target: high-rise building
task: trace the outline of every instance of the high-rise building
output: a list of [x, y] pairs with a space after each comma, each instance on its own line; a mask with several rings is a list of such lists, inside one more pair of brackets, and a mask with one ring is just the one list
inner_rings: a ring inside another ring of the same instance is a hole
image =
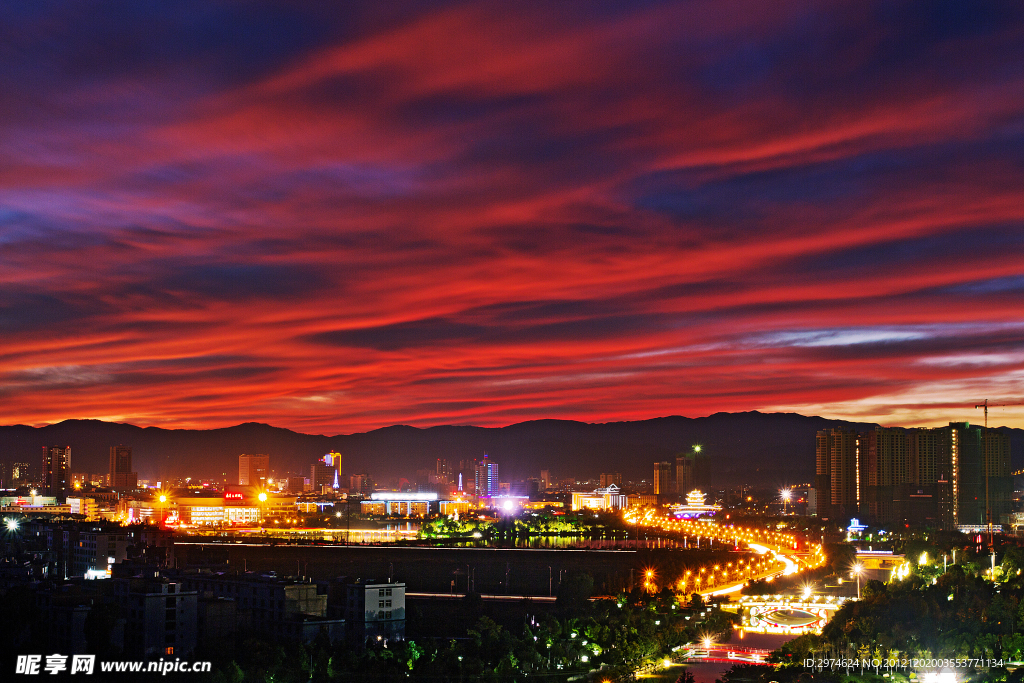
[[906, 431], [900, 428], [886, 428], [878, 427], [861, 436], [861, 445], [862, 449], [860, 471], [860, 513], [865, 515], [872, 521], [885, 523], [897, 521], [900, 516], [896, 503], [898, 487], [910, 481], [909, 455], [909, 444]]
[[265, 454], [241, 454], [239, 457], [239, 467], [238, 484], [244, 486], [252, 486], [265, 487], [269, 474], [269, 455]]
[[950, 423], [948, 428], [953, 479], [954, 517], [956, 525], [980, 526], [989, 524], [998, 525], [1004, 522], [1010, 511], [1013, 488], [1013, 480], [1010, 468], [1010, 448], [1008, 436], [994, 429], [987, 430], [982, 427], [965, 423]]
[[658, 495], [665, 495], [675, 493], [675, 485], [672, 473], [673, 465], [669, 462], [658, 462], [654, 464], [654, 493]]
[[475, 481], [476, 487], [476, 495], [481, 496], [488, 496], [497, 495], [500, 489], [499, 472], [498, 463], [491, 461], [489, 455], [485, 454], [483, 459], [477, 464]]
[[123, 492], [135, 490], [138, 486], [138, 474], [132, 470], [132, 447], [119, 445], [110, 447], [108, 485], [116, 491]]
[[320, 459], [327, 466], [335, 468], [338, 472], [342, 472], [342, 455], [336, 451], [331, 451]]
[[335, 490], [341, 488], [341, 483], [339, 479], [342, 462], [342, 455], [333, 451], [324, 456], [311, 466], [310, 473], [310, 486], [314, 492], [321, 492], [324, 486]]
[[989, 502], [990, 519], [993, 525], [1008, 523], [1011, 512], [1014, 487], [1010, 455], [1010, 435], [995, 430], [982, 428], [982, 437], [984, 448], [983, 475], [987, 476], [988, 488], [986, 495]]
[[621, 488], [622, 482], [622, 474], [617, 472], [615, 473], [602, 473], [600, 476], [600, 487], [605, 488], [612, 485]]
[[943, 473], [949, 474], [948, 470], [951, 466], [951, 460], [949, 432], [948, 428], [916, 428], [907, 431], [908, 449], [909, 479], [912, 483], [922, 486], [935, 484]]
[[676, 457], [675, 466], [675, 473], [676, 493], [684, 496], [696, 488], [695, 471], [695, 459], [685, 454], [681, 454]]
[[15, 487], [28, 484], [33, 481], [32, 480], [31, 466], [27, 463], [19, 462], [12, 463], [12, 483]]
[[318, 493], [322, 491], [324, 487], [334, 488], [337, 477], [337, 470], [319, 461], [311, 466], [309, 479], [311, 487], [313, 491]]
[[52, 446], [54, 447], [43, 447], [43, 451], [41, 485], [43, 490], [42, 495], [55, 497], [62, 503], [65, 499], [70, 486], [70, 462], [71, 458], [70, 447]]
[[551, 479], [549, 470], [545, 469], [540, 471], [540, 479], [542, 487], [542, 490], [547, 490], [551, 488]]
[[447, 459], [438, 458], [436, 464], [436, 468], [435, 472], [438, 482], [444, 484], [451, 484], [453, 479], [451, 467]]
[[842, 429], [818, 431], [816, 443], [816, 473], [815, 484], [818, 515], [840, 521], [855, 516], [879, 523], [933, 524], [949, 529], [959, 526], [980, 527], [990, 522], [994, 525], [1006, 523], [1011, 510], [1013, 481], [1010, 469], [1010, 444], [1008, 436], [997, 430], [989, 430], [967, 423], [950, 423], [947, 427], [914, 429], [878, 428], [864, 434]]
[[861, 452], [861, 435], [855, 431], [838, 428], [819, 431], [816, 437], [816, 466], [815, 485], [817, 500], [818, 513], [822, 518], [843, 520], [860, 515], [860, 501], [862, 490], [862, 484], [860, 480]]
[[362, 474], [354, 474], [349, 477], [349, 490], [351, 494], [359, 494], [365, 497], [369, 497], [373, 492], [375, 488], [375, 484], [370, 475], [364, 473]]

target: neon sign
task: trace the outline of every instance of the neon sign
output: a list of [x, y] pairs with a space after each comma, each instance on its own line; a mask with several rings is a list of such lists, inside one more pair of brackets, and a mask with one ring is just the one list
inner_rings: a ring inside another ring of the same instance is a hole
[[225, 492], [224, 497], [225, 500], [238, 500], [240, 501], [244, 499], [243, 493], [237, 492]]

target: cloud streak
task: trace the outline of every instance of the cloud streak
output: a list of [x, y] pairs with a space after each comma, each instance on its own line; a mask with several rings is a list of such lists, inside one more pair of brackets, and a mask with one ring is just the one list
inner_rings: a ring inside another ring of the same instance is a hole
[[[983, 396], [1024, 399], [1007, 379], [1024, 371], [1021, 286], [1024, 276], [1024, 74], [1015, 55], [1024, 33], [1024, 15], [1018, 3], [948, 4], [836, 2], [829, 5], [719, 1], [581, 5], [407, 2], [378, 5], [258, 2], [246, 11], [231, 3], [128, 3], [106, 10], [46, 4], [0, 8], [0, 379], [0, 422], [39, 423], [67, 418], [118, 415], [140, 424], [216, 426], [252, 420], [333, 434], [396, 423], [497, 425], [534, 417], [612, 420], [751, 409], [788, 409], [891, 423], [934, 424]], [[1009, 412], [1005, 422], [1024, 427], [1024, 417]]]

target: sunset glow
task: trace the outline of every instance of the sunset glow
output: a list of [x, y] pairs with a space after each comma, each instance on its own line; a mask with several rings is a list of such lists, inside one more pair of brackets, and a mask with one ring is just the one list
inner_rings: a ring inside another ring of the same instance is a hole
[[[147, 3], [127, 2], [104, 8], [14, 2], [0, 10], [0, 396], [0, 423], [40, 424], [70, 418], [94, 418], [162, 426], [218, 427], [252, 420], [309, 432], [354, 432], [396, 423], [502, 425], [538, 417], [604, 421], [748, 410], [787, 411], [908, 426], [982, 420], [976, 402], [1024, 403], [1024, 72], [1018, 68], [1024, 21], [1019, 3], [985, 4], [723, 2], [674, 3], [207, 3], [154, 13]], [[1024, 427], [1024, 408], [993, 408], [989, 424]]]

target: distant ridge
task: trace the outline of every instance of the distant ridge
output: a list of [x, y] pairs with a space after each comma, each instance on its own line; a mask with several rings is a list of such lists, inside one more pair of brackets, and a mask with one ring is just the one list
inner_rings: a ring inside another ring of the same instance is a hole
[[[710, 480], [717, 485], [751, 483], [771, 486], [811, 481], [814, 471], [814, 436], [819, 429], [840, 426], [868, 429], [876, 425], [788, 413], [719, 413], [699, 418], [670, 416], [638, 421], [599, 423], [546, 419], [529, 421], [498, 428], [447, 425], [425, 428], [397, 425], [349, 435], [309, 435], [257, 422], [210, 430], [167, 429], [91, 420], [69, 420], [38, 428], [22, 425], [0, 426], [0, 462], [28, 462], [37, 467], [43, 445], [70, 445], [73, 472], [106, 472], [110, 445], [132, 445], [134, 465], [142, 478], [157, 479], [183, 475], [236, 479], [239, 453], [270, 453], [272, 468], [279, 474], [306, 472], [313, 461], [331, 449], [343, 453], [345, 473], [367, 472], [383, 484], [399, 476], [412, 479], [418, 469], [433, 469], [437, 458], [455, 460], [478, 458], [487, 453], [500, 464], [503, 481], [539, 475], [540, 469], [549, 469], [554, 477], [596, 478], [601, 472], [621, 472], [626, 479], [651, 478], [653, 462], [669, 459], [699, 443], [708, 458]], [[999, 428], [1011, 435], [1014, 470], [1024, 462], [1024, 430]]]

